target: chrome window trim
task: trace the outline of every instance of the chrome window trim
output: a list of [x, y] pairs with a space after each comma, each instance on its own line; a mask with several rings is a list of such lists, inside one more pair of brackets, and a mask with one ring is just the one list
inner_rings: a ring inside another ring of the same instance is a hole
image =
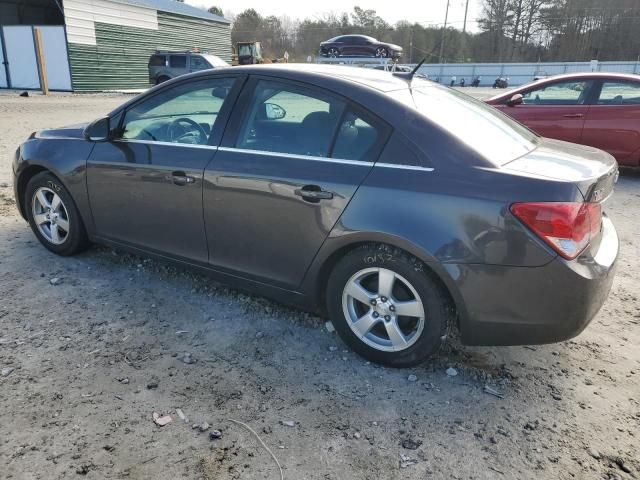
[[197, 148], [251, 154], [266, 156], [278, 156], [297, 159], [359, 166], [376, 167], [398, 169], [417, 171], [432, 172], [435, 168], [400, 164], [395, 164], [342, 159], [284, 153], [231, 147], [220, 147], [208, 145], [189, 144], [148, 140], [128, 139], [117, 139], [113, 142], [126, 143], [132, 143]]
[[217, 150], [219, 148], [216, 146], [195, 144], [190, 144], [175, 142], [170, 142], [149, 140], [127, 139], [121, 139], [112, 140], [115, 142], [124, 143], [152, 144], [153, 145], [176, 146], [183, 147], [196, 148]]
[[238, 152], [266, 156], [279, 156], [287, 158], [293, 158], [305, 160], [329, 162], [330, 163], [336, 163], [363, 166], [373, 166], [375, 162], [368, 162], [362, 161], [333, 158], [313, 156], [294, 154], [279, 152], [264, 151], [258, 150], [240, 148], [230, 147], [219, 147], [220, 151]]
[[375, 166], [378, 167], [398, 169], [418, 171], [432, 172], [435, 169], [431, 167], [426, 167], [410, 165], [399, 164], [381, 163], [376, 163]]

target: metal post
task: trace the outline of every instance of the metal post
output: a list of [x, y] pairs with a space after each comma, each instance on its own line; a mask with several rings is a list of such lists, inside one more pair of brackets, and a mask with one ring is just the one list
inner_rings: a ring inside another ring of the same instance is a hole
[[448, 18], [448, 14], [450, 2], [450, 0], [447, 0], [447, 4], [446, 9], [444, 25], [442, 31], [441, 43], [440, 48], [440, 52], [439, 63], [443, 63], [444, 46], [446, 30]]
[[36, 27], [34, 29], [34, 36], [36, 51], [36, 56], [38, 64], [38, 68], [39, 72], [41, 89], [44, 95], [48, 95], [49, 91], [48, 86], [46, 70], [46, 66], [44, 60], [44, 54], [42, 41], [41, 32], [40, 28]]

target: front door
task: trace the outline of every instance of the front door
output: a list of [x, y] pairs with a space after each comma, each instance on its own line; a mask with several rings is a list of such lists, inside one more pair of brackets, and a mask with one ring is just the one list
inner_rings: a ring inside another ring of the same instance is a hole
[[622, 81], [606, 81], [602, 82], [597, 99], [591, 107], [587, 115], [583, 132], [582, 143], [602, 149], [610, 153], [622, 164], [638, 166], [640, 143], [640, 82]]
[[358, 187], [371, 168], [388, 134], [388, 127], [343, 99], [329, 95], [316, 87], [285, 81], [253, 78], [249, 83], [239, 102], [217, 155], [205, 171], [204, 214], [212, 267], [257, 280], [265, 280], [292, 289], [299, 285], [312, 260]]
[[576, 143], [580, 143], [586, 116], [589, 110], [588, 100], [593, 82], [589, 80], [585, 81], [577, 81], [562, 81], [531, 88], [523, 93], [523, 103], [515, 106], [502, 105], [498, 107], [505, 113], [524, 124], [542, 136]]
[[189, 260], [207, 263], [208, 253], [202, 215], [202, 179], [204, 169], [214, 156], [223, 131], [229, 103], [235, 94], [232, 88], [236, 79], [230, 78], [211, 77], [183, 82], [142, 99], [111, 121], [122, 126], [115, 129], [113, 141], [97, 143], [87, 162], [87, 183], [90, 202], [97, 234], [106, 239]]

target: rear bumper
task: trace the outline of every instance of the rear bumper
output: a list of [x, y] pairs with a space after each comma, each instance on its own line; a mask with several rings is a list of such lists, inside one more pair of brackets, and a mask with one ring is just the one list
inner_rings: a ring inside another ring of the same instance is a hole
[[586, 252], [573, 262], [557, 258], [543, 267], [517, 267], [457, 264], [445, 266], [456, 284], [465, 312], [460, 319], [462, 342], [469, 345], [517, 345], [550, 343], [569, 339], [581, 333], [600, 309], [607, 297], [614, 278], [619, 245], [617, 233], [611, 221], [604, 217], [601, 241], [594, 252]]

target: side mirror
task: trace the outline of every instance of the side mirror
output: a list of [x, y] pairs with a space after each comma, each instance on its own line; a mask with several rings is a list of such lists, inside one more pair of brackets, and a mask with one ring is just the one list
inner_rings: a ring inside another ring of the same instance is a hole
[[517, 105], [523, 104], [523, 98], [522, 94], [517, 93], [519, 94], [514, 94], [507, 102], [507, 106], [513, 107]]
[[109, 140], [110, 134], [110, 121], [109, 117], [103, 117], [91, 123], [85, 128], [83, 132], [85, 139], [92, 141], [99, 142], [104, 142]]
[[270, 120], [276, 120], [280, 119], [285, 118], [286, 114], [285, 109], [278, 105], [273, 103], [265, 103], [265, 110], [266, 118]]
[[213, 97], [215, 97], [224, 100], [227, 96], [230, 90], [230, 88], [226, 87], [217, 87], [213, 88], [211, 93]]

